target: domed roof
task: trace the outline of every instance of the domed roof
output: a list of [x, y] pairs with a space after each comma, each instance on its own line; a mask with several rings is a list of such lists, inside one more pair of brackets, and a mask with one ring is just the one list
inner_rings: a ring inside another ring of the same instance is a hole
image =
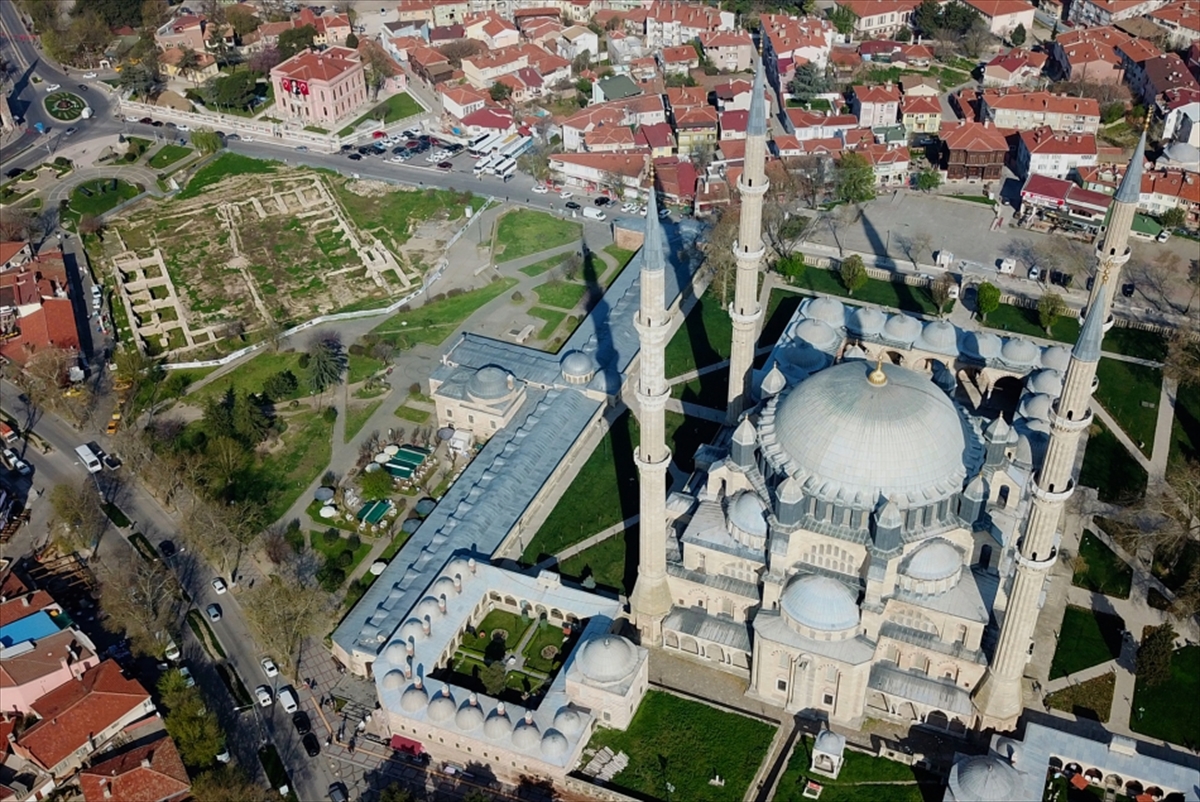
[[786, 378], [777, 364], [773, 364], [761, 383], [761, 392], [764, 397], [770, 397], [776, 395], [781, 392], [786, 388]]
[[921, 322], [915, 318], [904, 314], [893, 314], [887, 321], [883, 328], [883, 333], [894, 341], [911, 342], [921, 334], [922, 328]]
[[401, 627], [399, 631], [399, 639], [406, 643], [411, 637], [415, 642], [420, 640], [424, 635], [424, 630], [422, 621], [417, 618], [409, 618]]
[[457, 710], [455, 721], [457, 728], [468, 731], [476, 729], [484, 724], [484, 714], [481, 708], [476, 704], [467, 703]]
[[564, 707], [556, 713], [554, 720], [554, 727], [564, 733], [573, 735], [579, 733], [582, 729], [584, 722], [582, 717], [579, 712], [569, 707]]
[[584, 379], [591, 376], [596, 372], [598, 365], [592, 356], [582, 351], [572, 349], [561, 359], [560, 366], [564, 377], [578, 379]]
[[824, 350], [832, 348], [839, 341], [839, 336], [835, 329], [826, 322], [819, 319], [809, 318], [799, 322], [794, 333], [796, 337], [803, 340], [816, 348]]
[[1065, 373], [1071, 358], [1071, 352], [1067, 347], [1060, 345], [1048, 346], [1042, 350], [1041, 361], [1042, 366], [1056, 370], [1061, 373]]
[[917, 344], [923, 348], [941, 353], [952, 353], [957, 351], [957, 328], [947, 321], [937, 320], [925, 324]]
[[1026, 339], [1015, 337], [1007, 340], [1002, 347], [1001, 355], [1004, 360], [1012, 364], [1033, 364], [1038, 361], [1040, 355], [1038, 346]]
[[882, 331], [887, 321], [887, 317], [877, 309], [870, 307], [859, 307], [851, 314], [847, 328], [861, 335], [870, 336], [877, 334]]
[[729, 506], [729, 517], [730, 523], [748, 534], [756, 536], [766, 536], [768, 529], [765, 517], [766, 506], [754, 492], [745, 491], [738, 494]]
[[393, 665], [403, 665], [406, 661], [408, 653], [406, 643], [401, 639], [397, 639], [390, 642], [384, 649], [384, 658]]
[[955, 764], [950, 774], [949, 785], [955, 799], [964, 802], [1008, 802], [1016, 797], [1017, 785], [1015, 773], [1010, 766], [992, 755], [969, 757]]
[[888, 381], [880, 386], [867, 379], [876, 366], [856, 360], [835, 365], [811, 376], [787, 392], [774, 410], [774, 433], [763, 441], [764, 454], [789, 475], [803, 471], [847, 498], [860, 493], [872, 502], [880, 496], [924, 494], [933, 499], [945, 498], [957, 491], [981, 459], [981, 448], [952, 400], [923, 374], [886, 364], [881, 367]]
[[906, 575], [919, 580], [935, 581], [947, 578], [960, 571], [963, 563], [962, 556], [958, 550], [946, 540], [939, 538], [930, 541], [913, 553], [904, 571]]
[[456, 595], [455, 581], [448, 576], [442, 576], [434, 582], [431, 588], [432, 595], [436, 598], [444, 595], [449, 599]]
[[1056, 397], [1061, 393], [1063, 386], [1063, 376], [1057, 371], [1046, 367], [1030, 374], [1026, 382], [1027, 389], [1034, 393], [1041, 393]]
[[784, 346], [777, 351], [777, 361], [783, 363], [784, 367], [800, 371], [805, 374], [812, 373], [826, 366], [830, 361], [828, 354], [813, 345], [800, 341]]
[[461, 576], [464, 581], [472, 575], [470, 569], [470, 561], [461, 557], [456, 557], [448, 563], [443, 573], [443, 578], [449, 579], [453, 588], [453, 578], [457, 575]]
[[803, 311], [807, 318], [819, 320], [824, 322], [835, 328], [841, 328], [845, 322], [845, 312], [843, 304], [839, 301], [833, 298], [822, 296], [810, 300], [804, 307]]
[[794, 582], [784, 591], [781, 603], [782, 611], [795, 622], [815, 630], [832, 632], [845, 630], [856, 626], [859, 621], [859, 610], [856, 598], [846, 586], [833, 578], [821, 575], [808, 575]]
[[846, 743], [846, 737], [827, 729], [821, 731], [815, 739], [814, 748], [816, 750], [825, 752], [829, 754], [842, 754]]
[[510, 374], [504, 369], [494, 365], [489, 365], [478, 369], [468, 382], [467, 391], [472, 397], [482, 400], [493, 400], [502, 398], [509, 394], [510, 390], [508, 385]]
[[382, 687], [386, 690], [398, 690], [403, 686], [406, 680], [402, 671], [396, 669], [392, 669], [385, 673], [381, 680]]
[[636, 649], [631, 642], [622, 636], [610, 634], [588, 640], [580, 648], [574, 663], [588, 679], [602, 683], [616, 682], [628, 676], [636, 669], [638, 660]]
[[1052, 400], [1050, 396], [1043, 394], [1025, 394], [1020, 402], [1019, 414], [1025, 418], [1048, 421], [1050, 417], [1052, 408]]
[[489, 738], [495, 740], [499, 740], [510, 736], [512, 732], [512, 725], [510, 720], [506, 714], [495, 711], [493, 711], [484, 724], [484, 734]]
[[427, 596], [419, 602], [415, 608], [415, 613], [423, 620], [427, 615], [433, 622], [442, 614], [437, 599], [431, 596]]
[[993, 333], [984, 331], [968, 331], [963, 333], [963, 348], [969, 354], [985, 360], [996, 359], [1001, 355], [1003, 343], [1000, 337]]
[[453, 697], [445, 692], [440, 692], [428, 703], [427, 713], [430, 719], [436, 721], [445, 721], [455, 716], [457, 711], [457, 706]]
[[568, 742], [565, 736], [561, 733], [553, 729], [546, 732], [542, 738], [540, 749], [542, 755], [549, 759], [556, 759], [562, 757], [568, 751]]
[[522, 719], [517, 724], [513, 732], [512, 739], [512, 743], [516, 748], [526, 750], [532, 749], [539, 745], [541, 739], [539, 730], [536, 723], [528, 722]]
[[412, 685], [405, 690], [401, 697], [400, 703], [401, 707], [405, 712], [414, 713], [428, 704], [428, 694], [424, 688]]

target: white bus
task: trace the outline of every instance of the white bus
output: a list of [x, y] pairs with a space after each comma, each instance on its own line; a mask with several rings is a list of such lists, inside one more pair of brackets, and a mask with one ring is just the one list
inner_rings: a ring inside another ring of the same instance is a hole
[[498, 168], [495, 174], [503, 179], [507, 179], [516, 173], [517, 169], [516, 161], [510, 159], [507, 167], [502, 170]]
[[532, 136], [525, 136], [510, 144], [503, 148], [500, 152], [502, 156], [515, 159], [531, 148], [533, 141]]
[[495, 146], [502, 141], [505, 135], [501, 133], [495, 133], [491, 134], [482, 134], [470, 143], [468, 147], [468, 152], [471, 156], [478, 157], [490, 154]]
[[515, 168], [515, 159], [509, 158], [498, 158], [492, 166], [490, 170], [494, 175], [500, 176], [511, 167], [511, 168]]
[[480, 175], [486, 172], [490, 172], [491, 168], [495, 161], [492, 156], [484, 156], [479, 158], [473, 168], [473, 174]]

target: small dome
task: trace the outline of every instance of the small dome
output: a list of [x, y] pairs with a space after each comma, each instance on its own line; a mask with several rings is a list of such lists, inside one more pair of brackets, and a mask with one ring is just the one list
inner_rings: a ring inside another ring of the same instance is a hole
[[921, 322], [915, 318], [904, 314], [896, 314], [889, 317], [883, 328], [883, 333], [890, 339], [901, 342], [910, 343], [920, 336], [922, 329]]
[[884, 329], [887, 318], [882, 312], [872, 307], [859, 307], [851, 313], [847, 328], [852, 331], [863, 336], [874, 336]]
[[381, 684], [383, 689], [391, 691], [398, 690], [405, 684], [406, 680], [402, 671], [396, 669], [392, 669], [384, 674], [381, 680]]
[[955, 764], [950, 774], [949, 785], [955, 800], [975, 802], [1008, 802], [1016, 797], [1017, 787], [1015, 772], [1009, 765], [992, 755], [969, 757]]
[[841, 631], [857, 626], [859, 619], [859, 610], [856, 598], [847, 587], [835, 579], [821, 575], [808, 575], [794, 582], [784, 591], [781, 605], [784, 613], [790, 618], [801, 625], [820, 631]]
[[907, 576], [920, 580], [936, 581], [950, 577], [962, 569], [962, 555], [951, 543], [938, 537], [920, 547], [911, 557], [904, 572]]
[[1024, 394], [1017, 414], [1029, 419], [1049, 421], [1052, 408], [1052, 400], [1050, 396], [1043, 394]]
[[828, 754], [841, 755], [844, 751], [846, 741], [846, 737], [827, 729], [820, 732], [815, 740], [814, 749]]
[[442, 615], [439, 604], [437, 599], [431, 596], [427, 596], [415, 607], [415, 611], [422, 621], [425, 617], [429, 617], [431, 621], [436, 621], [439, 616]]
[[408, 655], [406, 643], [403, 639], [398, 639], [390, 642], [384, 649], [384, 658], [393, 665], [403, 665], [406, 661]]
[[439, 598], [444, 595], [449, 599], [453, 598], [457, 594], [454, 582], [449, 576], [442, 576], [434, 582], [431, 588], [431, 593], [435, 599]]
[[1000, 337], [993, 333], [984, 331], [969, 331], [963, 333], [963, 343], [964, 349], [968, 354], [984, 360], [996, 359], [1000, 357], [1003, 343]]
[[827, 323], [819, 319], [809, 318], [801, 321], [797, 326], [794, 333], [796, 337], [808, 343], [817, 349], [828, 350], [834, 347], [840, 338], [836, 330]]
[[512, 739], [512, 743], [516, 748], [524, 750], [530, 750], [538, 746], [541, 739], [539, 730], [536, 723], [528, 722], [522, 719], [517, 725], [513, 732]]
[[802, 342], [794, 342], [779, 349], [777, 353], [777, 360], [783, 363], [784, 367], [800, 371], [804, 373], [812, 373], [826, 366], [830, 360], [828, 354], [810, 343]]
[[847, 347], [843, 353], [842, 357], [843, 361], [858, 360], [865, 360], [869, 357], [866, 351], [860, 344], [855, 343]]
[[1063, 376], [1057, 371], [1046, 367], [1030, 374], [1026, 382], [1026, 388], [1031, 392], [1044, 394], [1056, 397], [1061, 394], [1063, 386]]
[[776, 395], [786, 388], [786, 378], [776, 363], [774, 364], [764, 378], [761, 384], [761, 389], [763, 397], [771, 397]]
[[1005, 737], [998, 738], [994, 746], [994, 751], [1011, 765], [1016, 765], [1020, 755], [1022, 743], [1011, 738]]
[[506, 714], [493, 711], [484, 724], [484, 735], [493, 740], [500, 740], [509, 737], [512, 733], [512, 725], [510, 720]]
[[436, 721], [446, 721], [455, 716], [457, 712], [457, 706], [452, 695], [448, 695], [444, 692], [440, 692], [428, 703], [427, 713], [430, 719]]
[[540, 750], [543, 756], [549, 759], [555, 760], [565, 755], [568, 749], [568, 742], [565, 736], [556, 730], [552, 729], [546, 732], [542, 738], [541, 743]]
[[1031, 442], [1028, 434], [1024, 433], [1019, 435], [1014, 457], [1014, 462], [1018, 467], [1031, 468], [1033, 463], [1033, 451]]
[[400, 704], [402, 709], [406, 712], [411, 713], [415, 713], [428, 704], [428, 695], [426, 689], [412, 685], [405, 690], [401, 697]]
[[506, 370], [494, 365], [489, 365], [478, 369], [468, 382], [467, 391], [472, 397], [482, 400], [495, 400], [505, 397], [511, 392], [510, 383], [512, 377]]
[[1007, 340], [1002, 347], [1001, 355], [1003, 359], [1011, 364], [1027, 365], [1037, 363], [1040, 355], [1038, 346], [1026, 339], [1013, 337]]
[[571, 350], [563, 357], [560, 363], [562, 375], [570, 382], [589, 382], [598, 368], [596, 361], [591, 355], [579, 350]]
[[766, 537], [768, 529], [765, 516], [766, 506], [754, 492], [745, 491], [738, 494], [729, 505], [729, 520], [732, 525], [749, 535], [757, 537]]
[[414, 642], [419, 642], [424, 636], [424, 630], [422, 621], [417, 618], [409, 618], [401, 627], [399, 631], [399, 639], [406, 644], [411, 637]]
[[484, 723], [484, 714], [481, 708], [476, 704], [468, 703], [459, 708], [455, 716], [455, 723], [458, 728], [465, 731], [469, 731], [481, 727]]
[[636, 669], [638, 662], [637, 651], [630, 641], [620, 635], [606, 635], [585, 641], [581, 646], [575, 660], [575, 664], [587, 679], [601, 683], [610, 683], [619, 681], [627, 677]]
[[925, 324], [917, 345], [931, 351], [942, 353], [952, 353], [957, 351], [957, 328], [950, 323], [942, 320], [937, 320]]
[[804, 305], [803, 312], [807, 318], [821, 321], [835, 328], [844, 327], [845, 319], [845, 309], [841, 302], [833, 298], [822, 296], [813, 299]]
[[1200, 149], [1186, 141], [1178, 140], [1167, 145], [1164, 149], [1164, 156], [1169, 160], [1182, 166], [1185, 171], [1196, 172], [1200, 170], [1196, 165], [1200, 165]]
[[455, 575], [460, 575], [465, 582], [471, 575], [470, 565], [468, 560], [461, 557], [457, 557], [448, 563], [443, 573], [444, 578], [448, 579], [453, 587], [453, 579]]
[[1059, 345], [1046, 347], [1042, 350], [1041, 361], [1042, 366], [1056, 370], [1061, 373], [1065, 373], [1071, 358], [1071, 352], [1067, 347]]
[[575, 735], [582, 731], [584, 722], [582, 717], [579, 712], [569, 707], [564, 707], [556, 713], [554, 720], [554, 727], [564, 733], [571, 735]]

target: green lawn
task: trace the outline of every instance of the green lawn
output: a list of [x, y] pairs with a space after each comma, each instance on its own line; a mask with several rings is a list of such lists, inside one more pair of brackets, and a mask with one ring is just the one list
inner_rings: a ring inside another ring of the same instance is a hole
[[1119, 616], [1098, 612], [1080, 607], [1067, 605], [1059, 634], [1058, 644], [1050, 667], [1049, 680], [1057, 679], [1116, 658], [1120, 652], [1123, 621]]
[[432, 414], [428, 411], [410, 408], [402, 405], [395, 410], [394, 415], [399, 418], [419, 424], [423, 424], [429, 419]]
[[1195, 388], [1182, 387], [1177, 394], [1170, 452], [1170, 461], [1175, 462], [1181, 460], [1200, 460], [1200, 392]]
[[1046, 698], [1049, 707], [1067, 712], [1080, 717], [1107, 723], [1111, 713], [1111, 707], [1115, 689], [1115, 673], [1110, 672], [1080, 683], [1070, 685], [1056, 692], [1048, 694]]
[[[1200, 716], [1196, 715], [1195, 702], [1200, 696], [1200, 646], [1191, 645], [1175, 652], [1172, 659], [1170, 680], [1154, 687], [1148, 687], [1139, 679], [1135, 686], [1130, 727], [1135, 732], [1194, 750], [1200, 743]], [[1139, 716], [1139, 709], [1145, 709]]]
[[1066, 343], [1074, 343], [1078, 338], [1080, 326], [1077, 317], [1072, 314], [1063, 315], [1055, 323], [1050, 334], [1040, 325], [1036, 308], [1029, 309], [1002, 304], [995, 310], [987, 315], [986, 326], [1004, 332], [1060, 341]]
[[348, 405], [345, 415], [345, 421], [344, 442], [350, 442], [359, 432], [382, 403], [382, 398], [366, 404]]
[[1096, 368], [1099, 382], [1095, 395], [1096, 400], [1112, 415], [1125, 433], [1137, 444], [1144, 455], [1150, 457], [1153, 448], [1162, 380], [1162, 373], [1160, 369], [1103, 357]]
[[199, 169], [188, 183], [175, 197], [181, 200], [196, 197], [209, 187], [218, 183], [229, 176], [249, 174], [267, 174], [274, 173], [278, 167], [278, 162], [256, 159], [234, 153], [226, 152]]
[[1125, 355], [1153, 361], [1161, 361], [1165, 358], [1167, 351], [1166, 339], [1162, 335], [1152, 332], [1130, 328], [1118, 325], [1113, 327], [1105, 336], [1103, 344], [1104, 350]]
[[727, 309], [722, 303], [715, 290], [710, 288], [697, 302], [665, 349], [665, 372], [668, 379], [729, 359], [732, 336], [732, 324]]
[[72, 121], [80, 117], [87, 104], [81, 97], [70, 92], [63, 91], [50, 94], [43, 102], [46, 111], [56, 120], [67, 122]]
[[615, 244], [611, 244], [602, 249], [608, 254], [616, 259], [618, 264], [618, 269], [623, 269], [632, 259], [636, 252], [631, 250], [621, 248]]
[[[774, 733], [773, 726], [740, 715], [721, 711], [707, 705], [653, 690], [647, 692], [627, 731], [600, 728], [593, 735], [588, 748], [597, 749], [607, 746], [614, 752], [624, 751], [630, 758], [629, 765], [614, 778], [610, 785], [648, 798], [667, 799], [667, 782], [674, 786], [673, 799], [691, 802], [735, 802], [742, 799], [767, 752]], [[724, 786], [711, 786], [708, 781], [718, 775], [726, 781]]]
[[327, 543], [322, 532], [310, 532], [310, 538], [312, 549], [327, 559], [335, 559], [342, 551], [350, 550], [353, 555], [353, 561], [349, 566], [344, 568], [347, 577], [372, 548], [372, 541], [368, 538], [360, 538], [360, 544], [355, 548], [351, 549], [349, 540], [345, 537], [339, 535], [338, 539], [332, 543]]
[[842, 284], [836, 272], [820, 268], [808, 267], [799, 278], [791, 283], [800, 289], [823, 293], [908, 311], [933, 315], [937, 313], [937, 309], [932, 300], [927, 289], [894, 282], [868, 278], [867, 284], [854, 295], [850, 295]]
[[634, 526], [586, 549], [558, 564], [557, 571], [565, 577], [580, 580], [592, 576], [598, 585], [626, 594], [631, 593], [636, 579], [638, 527]]
[[[523, 650], [525, 658], [525, 667], [544, 674], [551, 674], [561, 665], [563, 658], [563, 650], [564, 636], [562, 626], [548, 621], [539, 623], [533, 635]], [[552, 658], [548, 660], [542, 657], [541, 651], [548, 647], [554, 647], [558, 653]]]
[[1148, 478], [1147, 473], [1110, 430], [1098, 421], [1092, 425], [1087, 442], [1079, 482], [1082, 486], [1097, 488], [1101, 502], [1118, 504], [1129, 504], [1145, 495]]
[[239, 364], [229, 372], [187, 395], [188, 404], [202, 407], [205, 402], [218, 397], [231, 387], [237, 395], [261, 392], [266, 378], [285, 370], [291, 370], [304, 388], [305, 372], [299, 367], [300, 353], [293, 351], [272, 352], [268, 350], [263, 350]]
[[[85, 182], [72, 191], [69, 203], [69, 210], [80, 217], [87, 215], [101, 215], [122, 203], [138, 196], [143, 190], [131, 183], [118, 179], [116, 189], [112, 190], [112, 179], [101, 178]], [[91, 193], [90, 197], [83, 193], [84, 189]]]
[[550, 281], [533, 288], [541, 304], [566, 310], [572, 310], [582, 301], [587, 292], [587, 286], [578, 283], [561, 281]]
[[303, 491], [329, 466], [332, 450], [332, 423], [327, 422], [319, 412], [306, 412], [289, 418], [283, 448], [262, 460], [259, 472], [269, 487], [270, 503], [267, 508], [267, 519], [274, 522], [287, 511]]
[[386, 125], [419, 114], [424, 110], [406, 91], [386, 99], [349, 125], [338, 132], [337, 136], [342, 137], [349, 136], [360, 125], [370, 119], [382, 119], [382, 124]]
[[514, 650], [527, 630], [533, 622], [509, 611], [497, 609], [489, 612], [476, 627], [477, 635], [464, 633], [461, 645], [462, 650], [469, 653], [491, 657], [488, 652], [489, 645], [495, 640], [495, 630], [504, 630], [506, 634], [504, 641], [504, 654], [499, 654], [493, 659], [498, 659], [505, 654]]
[[348, 366], [346, 378], [346, 384], [355, 384], [366, 380], [386, 367], [385, 363], [372, 357], [362, 354], [348, 354]]
[[419, 343], [438, 345], [478, 309], [487, 303], [504, 294], [518, 283], [516, 279], [506, 278], [496, 280], [485, 286], [456, 296], [430, 301], [414, 309], [404, 309], [372, 330], [400, 349], [408, 349]]
[[397, 187], [381, 195], [360, 195], [348, 190], [345, 181], [332, 181], [335, 193], [351, 220], [363, 229], [377, 233], [381, 239], [401, 245], [409, 239], [413, 230], [424, 221], [440, 215], [451, 221], [462, 217], [467, 206], [476, 211], [484, 204], [484, 199], [471, 194], [430, 188]]
[[944, 782], [934, 774], [912, 766], [847, 749], [844, 754], [845, 759], [837, 780], [810, 773], [812, 740], [809, 736], [802, 736], [797, 742], [777, 787], [775, 802], [802, 802], [805, 779], [811, 778], [823, 786], [821, 802], [857, 802], [871, 800], [882, 802], [940, 802], [944, 793]]
[[544, 321], [544, 324], [540, 330], [535, 336], [536, 339], [543, 340], [548, 340], [566, 317], [568, 312], [538, 307], [533, 307], [526, 312], [530, 315]]
[[531, 277], [536, 277], [548, 271], [553, 269], [563, 263], [565, 257], [561, 255], [548, 257], [548, 258], [525, 267], [519, 268], [519, 272]]
[[1105, 595], [1128, 600], [1132, 579], [1132, 569], [1090, 531], [1085, 529], [1078, 553], [1087, 566], [1081, 572], [1078, 565], [1071, 580], [1075, 585]]
[[151, 157], [148, 163], [151, 168], [156, 169], [163, 169], [188, 156], [193, 152], [191, 148], [170, 144], [165, 145]]
[[552, 214], [522, 208], [503, 215], [497, 225], [495, 237], [496, 262], [507, 262], [578, 241], [581, 234], [581, 224], [556, 217]]

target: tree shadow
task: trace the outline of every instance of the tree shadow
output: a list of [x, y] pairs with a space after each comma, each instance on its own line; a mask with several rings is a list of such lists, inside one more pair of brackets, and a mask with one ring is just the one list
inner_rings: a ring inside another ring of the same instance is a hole
[[365, 772], [362, 780], [363, 786], [360, 797], [363, 802], [378, 802], [383, 791], [392, 786], [399, 786], [414, 793], [417, 799], [424, 797], [430, 772], [428, 755], [418, 756], [393, 750], [386, 759], [375, 768]]

